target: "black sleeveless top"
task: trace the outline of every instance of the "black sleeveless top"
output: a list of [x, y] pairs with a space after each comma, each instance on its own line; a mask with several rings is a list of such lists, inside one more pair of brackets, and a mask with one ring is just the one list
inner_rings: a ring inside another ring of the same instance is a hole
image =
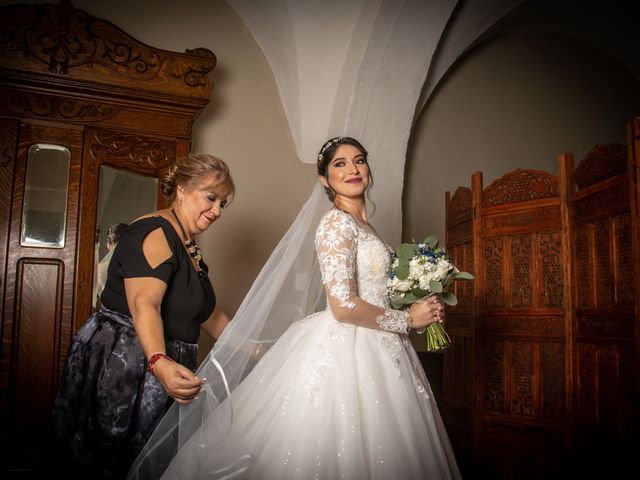
[[[119, 238], [109, 265], [106, 284], [101, 296], [102, 303], [109, 309], [131, 316], [128, 306], [124, 286], [124, 278], [152, 277], [160, 279], [168, 285], [162, 301], [161, 310], [165, 338], [176, 339], [189, 343], [197, 343], [200, 330], [200, 324], [207, 320], [215, 308], [216, 298], [211, 282], [206, 274], [209, 268], [203, 264], [204, 275], [198, 274], [180, 238], [168, 220], [160, 216], [143, 218], [126, 227]], [[167, 260], [155, 268], [151, 268], [144, 255], [142, 245], [144, 238], [156, 228], [162, 228], [173, 255]]]

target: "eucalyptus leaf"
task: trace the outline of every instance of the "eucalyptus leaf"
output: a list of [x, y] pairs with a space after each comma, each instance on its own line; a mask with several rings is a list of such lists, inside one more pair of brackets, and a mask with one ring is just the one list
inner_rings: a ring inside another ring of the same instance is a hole
[[439, 241], [437, 237], [433, 235], [429, 235], [424, 239], [423, 243], [430, 247], [434, 249], [437, 248]]
[[396, 271], [396, 275], [399, 280], [405, 280], [409, 277], [410, 270], [408, 265], [400, 265], [394, 270]]
[[445, 292], [440, 295], [440, 297], [445, 304], [452, 306], [453, 306], [457, 305], [458, 301], [456, 295], [451, 292]]
[[441, 282], [435, 280], [431, 280], [429, 283], [429, 287], [432, 293], [441, 293], [443, 290], [443, 286]]
[[407, 299], [406, 297], [402, 297], [397, 295], [390, 297], [390, 303], [394, 309], [401, 309], [403, 306], [408, 305], [414, 303], [414, 300]]
[[461, 280], [472, 280], [475, 278], [474, 277], [471, 273], [467, 272], [457, 272], [453, 274], [454, 279]]
[[411, 259], [415, 255], [419, 252], [418, 247], [414, 244], [410, 244], [404, 243], [399, 245], [396, 251], [396, 254], [399, 259], [407, 261]]
[[416, 289], [411, 290], [411, 292], [416, 299], [421, 299], [430, 293], [429, 291], [418, 288], [414, 288]]
[[390, 303], [392, 307], [392, 308], [397, 309], [395, 310], [401, 309], [404, 304], [392, 298], [391, 300], [390, 298]]
[[412, 291], [406, 294], [404, 298], [408, 301], [408, 302], [413, 303], [420, 299], [421, 297], [418, 296]]

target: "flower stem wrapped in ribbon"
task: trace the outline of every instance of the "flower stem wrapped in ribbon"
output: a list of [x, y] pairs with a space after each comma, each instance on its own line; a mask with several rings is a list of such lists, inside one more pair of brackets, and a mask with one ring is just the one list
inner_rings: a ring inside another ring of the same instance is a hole
[[[457, 297], [449, 289], [454, 280], [473, 280], [474, 276], [467, 272], [461, 272], [453, 264], [450, 257], [445, 253], [444, 249], [438, 246], [438, 239], [431, 234], [421, 243], [403, 243], [396, 249], [391, 272], [387, 285], [387, 292], [391, 306], [395, 309], [402, 309], [431, 295], [438, 295], [445, 304], [452, 306], [457, 305]], [[441, 323], [431, 323], [426, 327], [427, 350], [431, 352], [443, 350], [449, 346], [451, 341]]]

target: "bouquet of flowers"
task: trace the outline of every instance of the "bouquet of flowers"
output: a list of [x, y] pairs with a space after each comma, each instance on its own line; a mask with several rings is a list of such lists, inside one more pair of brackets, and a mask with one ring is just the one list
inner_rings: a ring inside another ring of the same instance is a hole
[[[421, 243], [403, 243], [396, 249], [389, 279], [387, 285], [387, 292], [391, 306], [395, 309], [401, 309], [426, 297], [434, 294], [438, 295], [444, 303], [454, 307], [457, 303], [457, 297], [448, 289], [454, 280], [470, 280], [474, 278], [470, 273], [459, 271], [452, 263], [451, 259], [438, 244], [438, 239], [434, 236], [429, 236]], [[426, 329], [427, 350], [431, 352], [445, 349], [450, 345], [451, 341], [441, 323], [430, 323]]]

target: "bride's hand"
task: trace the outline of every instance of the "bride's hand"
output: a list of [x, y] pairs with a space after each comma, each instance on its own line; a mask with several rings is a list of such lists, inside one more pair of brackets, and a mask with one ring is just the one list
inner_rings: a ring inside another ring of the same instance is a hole
[[436, 295], [433, 295], [422, 301], [412, 304], [409, 310], [411, 320], [410, 327], [416, 329], [426, 328], [429, 324], [437, 322], [442, 322], [444, 318], [444, 307], [442, 303]]

